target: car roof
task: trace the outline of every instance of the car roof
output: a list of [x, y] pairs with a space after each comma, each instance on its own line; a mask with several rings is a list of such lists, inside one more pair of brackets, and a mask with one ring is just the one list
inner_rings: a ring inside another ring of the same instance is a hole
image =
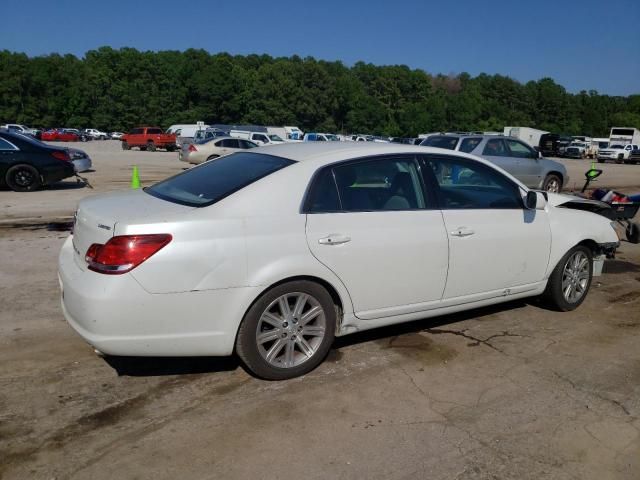
[[337, 162], [371, 156], [386, 155], [419, 154], [429, 154], [453, 156], [470, 159], [499, 171], [511, 179], [525, 190], [528, 189], [522, 183], [506, 171], [494, 164], [477, 156], [458, 151], [440, 148], [415, 145], [393, 143], [361, 142], [298, 142], [264, 146], [249, 150], [247, 153], [266, 154], [280, 157], [307, 164], [312, 163], [319, 167]]

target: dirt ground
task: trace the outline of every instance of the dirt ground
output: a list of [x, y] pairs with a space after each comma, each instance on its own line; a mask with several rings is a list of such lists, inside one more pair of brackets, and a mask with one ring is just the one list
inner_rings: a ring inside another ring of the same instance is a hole
[[[105, 141], [80, 145], [93, 157], [96, 172], [85, 173], [95, 190], [69, 182], [35, 193], [0, 193], [0, 479], [241, 479], [340, 478], [401, 479], [640, 479], [640, 246], [623, 242], [616, 260], [606, 262], [604, 275], [595, 279], [587, 300], [578, 310], [568, 313], [551, 312], [534, 302], [516, 302], [339, 338], [325, 363], [305, 377], [285, 382], [265, 382], [249, 376], [234, 358], [148, 359], [98, 357], [65, 322], [60, 309], [56, 259], [77, 201], [85, 195], [128, 187], [132, 164], [138, 164], [145, 184], [182, 170], [175, 153], [120, 152], [118, 142]], [[607, 165], [600, 184], [640, 191], [640, 166]], [[574, 180], [589, 162], [567, 161]]]

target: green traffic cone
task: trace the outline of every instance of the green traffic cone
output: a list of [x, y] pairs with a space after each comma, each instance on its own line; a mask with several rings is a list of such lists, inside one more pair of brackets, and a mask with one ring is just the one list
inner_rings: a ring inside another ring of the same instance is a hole
[[137, 189], [141, 188], [141, 184], [139, 176], [138, 167], [134, 165], [133, 168], [131, 183], [131, 188], [133, 189]]

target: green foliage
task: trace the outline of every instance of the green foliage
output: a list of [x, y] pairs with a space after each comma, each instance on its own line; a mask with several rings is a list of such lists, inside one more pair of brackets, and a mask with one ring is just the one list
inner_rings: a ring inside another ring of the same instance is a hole
[[506, 125], [522, 125], [563, 133], [607, 136], [611, 126], [640, 127], [640, 95], [610, 97], [593, 91], [571, 94], [548, 77], [523, 84], [502, 75], [433, 75], [401, 65], [379, 66], [359, 62], [349, 69], [340, 62], [319, 61], [308, 57], [273, 58], [267, 55], [232, 56], [225, 53], [211, 54], [203, 50], [144, 52], [129, 48], [102, 47], [86, 53], [83, 59], [70, 55], [52, 55], [30, 58], [24, 54], [0, 50], [0, 123], [17, 122], [39, 127], [93, 127], [108, 130], [127, 130], [138, 124], [168, 126], [174, 123], [194, 123], [199, 120], [211, 123], [255, 123], [269, 125], [296, 125], [305, 130], [411, 136], [426, 132], [449, 130], [501, 130]]

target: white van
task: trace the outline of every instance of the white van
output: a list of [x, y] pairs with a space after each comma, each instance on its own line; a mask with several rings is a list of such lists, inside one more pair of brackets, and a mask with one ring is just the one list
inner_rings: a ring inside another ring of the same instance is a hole
[[254, 132], [238, 130], [231, 130], [228, 134], [232, 137], [245, 139], [250, 140], [259, 145], [264, 145], [281, 144], [286, 142], [278, 135], [265, 132]]
[[286, 142], [291, 142], [302, 141], [304, 134], [299, 128], [294, 126], [274, 127], [267, 127], [267, 133], [272, 135], [276, 135], [283, 139]]

